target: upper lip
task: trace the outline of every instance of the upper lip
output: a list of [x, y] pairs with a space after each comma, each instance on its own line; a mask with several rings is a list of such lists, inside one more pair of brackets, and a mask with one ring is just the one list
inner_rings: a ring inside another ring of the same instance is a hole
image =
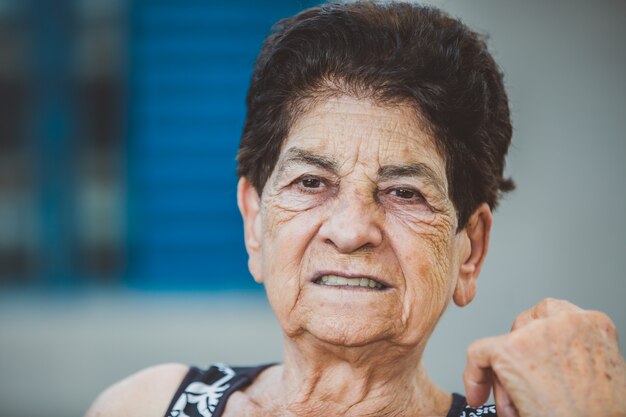
[[380, 277], [371, 275], [352, 272], [338, 271], [327, 270], [323, 271], [319, 271], [314, 274], [310, 282], [314, 282], [320, 278], [327, 275], [331, 275], [343, 277], [348, 278], [365, 278], [370, 279], [379, 283], [387, 287], [392, 287], [387, 281]]

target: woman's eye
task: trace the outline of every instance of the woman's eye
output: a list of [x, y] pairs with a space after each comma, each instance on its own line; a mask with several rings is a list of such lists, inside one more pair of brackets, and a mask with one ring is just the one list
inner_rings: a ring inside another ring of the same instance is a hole
[[328, 184], [326, 180], [322, 178], [315, 176], [303, 176], [291, 182], [302, 192], [314, 193], [318, 193], [323, 191], [327, 189]]
[[395, 194], [395, 196], [396, 196], [403, 199], [410, 199], [414, 198], [416, 194], [414, 191], [407, 189], [399, 188], [401, 189], [396, 189], [391, 192]]
[[318, 188], [322, 186], [322, 182], [321, 179], [312, 177], [305, 177], [307, 178], [302, 178], [300, 181], [301, 185], [305, 188]]
[[389, 190], [389, 194], [401, 200], [414, 201], [423, 201], [424, 197], [417, 191], [409, 188], [405, 188], [399, 187], [401, 188], [394, 188]]

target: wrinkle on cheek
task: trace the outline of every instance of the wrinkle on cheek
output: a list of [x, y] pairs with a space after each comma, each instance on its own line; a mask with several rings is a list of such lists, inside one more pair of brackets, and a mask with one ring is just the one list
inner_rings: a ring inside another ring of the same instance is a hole
[[[277, 276], [284, 276], [286, 275], [290, 278], [280, 286], [283, 288], [282, 294], [292, 294], [293, 292], [292, 288], [296, 287], [297, 291], [295, 297], [293, 297], [293, 300], [289, 309], [289, 313], [293, 312], [302, 296], [302, 286], [300, 282], [301, 270], [301, 266], [294, 261], [285, 265], [282, 271], [277, 271]], [[285, 274], [286, 271], [289, 274]]]
[[[402, 322], [406, 327], [410, 322], [432, 323], [432, 327], [447, 305], [450, 286], [448, 282], [451, 268], [448, 261], [451, 258], [454, 222], [448, 216], [437, 216], [432, 222], [417, 222], [394, 218], [395, 223], [394, 227], [402, 227], [409, 228], [413, 234], [421, 236], [422, 247], [417, 249], [418, 253], [410, 253], [403, 256], [402, 261], [406, 269], [419, 264], [419, 270], [414, 275], [424, 281], [420, 284], [406, 283], [404, 299], [410, 301], [403, 304], [402, 313]], [[426, 320], [422, 317], [418, 320], [411, 320], [417, 310], [422, 314], [430, 316], [433, 320]], [[421, 293], [410, 294], [411, 288], [420, 288]], [[427, 309], [415, 309], [415, 303], [420, 303]], [[416, 257], [422, 258], [423, 262], [417, 262]]]
[[266, 208], [272, 208], [273, 214], [278, 217], [281, 221], [288, 221], [296, 215], [300, 213], [309, 211], [323, 205], [333, 194], [332, 190], [327, 190], [317, 193], [307, 193], [297, 189], [293, 186], [285, 186], [279, 189], [273, 191], [263, 200], [262, 205]]
[[[297, 220], [299, 215], [309, 213], [311, 210], [301, 210], [293, 199], [288, 201], [289, 205], [284, 203], [284, 196], [279, 192], [267, 193], [262, 205], [262, 212], [264, 228], [263, 232], [267, 254], [289, 254], [288, 258], [283, 258], [282, 263], [270, 258], [264, 259], [266, 285], [272, 306], [276, 309], [276, 313], [286, 333], [293, 336], [302, 332], [299, 320], [293, 319], [305, 314], [300, 309], [301, 301], [303, 297], [303, 284], [302, 279], [304, 267], [307, 261], [306, 250], [308, 242], [314, 230], [304, 226], [303, 221], [307, 219]], [[296, 249], [293, 245], [293, 241], [303, 243]], [[299, 222], [302, 228], [297, 227]], [[308, 226], [312, 225], [307, 221]]]
[[278, 226], [288, 222], [292, 220], [296, 217], [309, 209], [309, 207], [303, 203], [301, 204], [297, 204], [283, 205], [278, 203], [273, 206], [278, 211], [272, 217], [268, 223], [271, 224], [274, 229]]
[[[302, 296], [303, 289], [300, 281], [301, 273], [301, 265], [295, 260], [286, 263], [279, 269], [275, 269], [267, 271], [268, 277], [282, 277], [279, 281], [271, 278], [266, 280], [266, 285], [268, 294], [272, 306], [275, 310], [277, 317], [286, 333], [294, 335], [302, 331], [299, 325], [298, 317], [302, 312], [298, 310]], [[266, 265], [275, 265], [274, 259], [266, 259]]]
[[291, 307], [289, 311], [289, 313], [290, 315], [294, 313], [294, 310], [300, 305], [300, 301], [302, 298], [302, 286], [300, 285], [298, 285], [298, 289], [297, 294]]
[[454, 222], [452, 220], [450, 216], [435, 213], [429, 222], [422, 222], [418, 224], [413, 224], [415, 232], [420, 234], [429, 245], [433, 252], [439, 257], [443, 255], [447, 257], [450, 245], [453, 239]]
[[311, 208], [304, 198], [300, 199], [290, 199], [288, 205], [279, 194], [274, 194], [263, 201], [262, 206], [265, 230], [265, 235], [268, 237], [273, 237], [279, 226], [293, 220], [295, 217]]

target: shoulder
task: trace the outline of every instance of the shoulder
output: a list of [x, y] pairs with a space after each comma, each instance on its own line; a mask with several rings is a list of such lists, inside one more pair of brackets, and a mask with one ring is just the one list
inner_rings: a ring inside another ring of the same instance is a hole
[[165, 413], [180, 384], [189, 370], [189, 366], [173, 363], [159, 365], [144, 369], [128, 377], [113, 385], [100, 394], [86, 413], [84, 417], [109, 417], [125, 415], [131, 415], [135, 417], [162, 417]]

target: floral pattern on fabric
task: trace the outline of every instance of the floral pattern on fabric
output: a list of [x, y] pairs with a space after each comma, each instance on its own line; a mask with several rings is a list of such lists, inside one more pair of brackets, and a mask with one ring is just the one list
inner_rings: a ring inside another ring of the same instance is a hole
[[[228, 399], [229, 395], [242, 387], [242, 379], [250, 381], [264, 369], [272, 365], [270, 364], [252, 368], [233, 368], [221, 363], [217, 363], [205, 370], [197, 368], [191, 368], [188, 375], [185, 379], [177, 392], [180, 393], [171, 407], [165, 415], [167, 417], [219, 417], [221, 412], [216, 413], [217, 407]], [[453, 402], [452, 407], [448, 415], [456, 417], [497, 417], [496, 405], [485, 405], [474, 409], [467, 404], [464, 396], [457, 394], [453, 394]]]
[[482, 417], [486, 416], [488, 417], [490, 416], [497, 417], [495, 405], [489, 405], [476, 408], [472, 408], [468, 405], [459, 417]]
[[[202, 417], [212, 417], [216, 407], [224, 393], [230, 386], [229, 382], [235, 375], [235, 370], [226, 365], [220, 363], [213, 365], [224, 375], [220, 378], [211, 384], [206, 384], [202, 382], [194, 382], [188, 385], [183, 393], [179, 397], [169, 413], [168, 417], [196, 417], [196, 415]], [[194, 409], [194, 413], [190, 415], [185, 411], [191, 405]]]

